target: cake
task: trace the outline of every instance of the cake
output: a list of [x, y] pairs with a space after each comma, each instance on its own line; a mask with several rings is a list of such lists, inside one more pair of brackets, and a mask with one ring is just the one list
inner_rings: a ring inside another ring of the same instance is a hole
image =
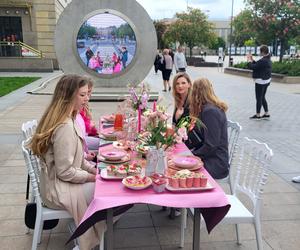
[[118, 168], [117, 166], [111, 165], [106, 167], [107, 173], [107, 175], [112, 176], [114, 176], [115, 175]]
[[118, 177], [127, 177], [127, 173], [128, 167], [123, 165], [122, 165], [116, 170], [115, 175]]
[[142, 171], [142, 170], [141, 166], [135, 163], [133, 164], [128, 166], [128, 175], [140, 175]]

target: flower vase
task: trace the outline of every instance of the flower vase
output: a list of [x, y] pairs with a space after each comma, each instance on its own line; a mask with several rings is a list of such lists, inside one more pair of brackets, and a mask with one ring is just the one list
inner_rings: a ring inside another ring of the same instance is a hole
[[146, 176], [150, 176], [156, 171], [156, 167], [158, 163], [158, 159], [159, 157], [157, 148], [154, 146], [149, 146], [146, 159], [147, 159], [146, 166], [145, 174]]
[[163, 174], [164, 175], [167, 168], [167, 159], [165, 151], [161, 148], [159, 149], [158, 150], [158, 160], [155, 173]]

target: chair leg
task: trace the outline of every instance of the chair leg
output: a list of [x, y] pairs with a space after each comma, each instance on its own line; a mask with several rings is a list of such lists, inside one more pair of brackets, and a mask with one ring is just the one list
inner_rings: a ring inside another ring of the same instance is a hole
[[104, 250], [104, 234], [103, 232], [100, 238], [99, 249], [100, 250]]
[[184, 235], [187, 222], [187, 210], [184, 208], [182, 208], [181, 211], [181, 223], [180, 238], [180, 248], [183, 248], [184, 246]]
[[258, 220], [256, 220], [254, 224], [255, 230], [256, 235], [257, 247], [258, 250], [262, 250], [263, 248], [262, 236], [261, 232], [261, 228], [260, 221]]
[[237, 224], [235, 224], [236, 231], [237, 243], [239, 245], [241, 245], [240, 237], [239, 232], [239, 225]]
[[39, 217], [37, 213], [37, 215], [35, 225], [33, 237], [32, 246], [32, 250], [36, 250], [37, 248], [37, 246], [40, 242], [41, 238], [41, 234], [43, 225], [43, 222], [40, 215]]

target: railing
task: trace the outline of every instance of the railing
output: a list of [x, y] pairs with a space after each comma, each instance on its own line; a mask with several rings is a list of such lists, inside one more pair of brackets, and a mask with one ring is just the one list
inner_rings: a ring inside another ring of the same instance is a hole
[[0, 41], [0, 57], [20, 57], [25, 58], [23, 57], [37, 58], [41, 58], [43, 57], [42, 52], [36, 49], [35, 49], [28, 45], [24, 43], [19, 41], [13, 42], [4, 41]]

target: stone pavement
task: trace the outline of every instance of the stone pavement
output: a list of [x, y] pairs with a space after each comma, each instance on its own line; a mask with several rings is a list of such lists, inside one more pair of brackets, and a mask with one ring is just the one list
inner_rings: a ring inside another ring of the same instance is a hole
[[[224, 74], [216, 68], [199, 68], [189, 67], [188, 72], [193, 79], [202, 76], [209, 78], [213, 83], [217, 95], [229, 104], [228, 119], [239, 122], [243, 128], [241, 137], [246, 136], [268, 143], [274, 152], [274, 156], [271, 173], [263, 195], [262, 218], [262, 228], [264, 244], [264, 249], [299, 249], [300, 241], [299, 237], [300, 227], [300, 184], [295, 184], [290, 181], [291, 177], [300, 174], [300, 112], [300, 84], [288, 85], [277, 83], [272, 83], [267, 94], [270, 107], [271, 121], [251, 121], [247, 118], [255, 113], [254, 85], [251, 79], [242, 77]], [[0, 99], [0, 242], [1, 249], [31, 249], [32, 234], [26, 234], [26, 228], [23, 222], [25, 201], [26, 171], [20, 147], [21, 135], [21, 124], [27, 120], [39, 119], [51, 97], [43, 95], [28, 95], [24, 94], [28, 89], [37, 87], [40, 83], [34, 83]], [[167, 212], [161, 211], [159, 206], [137, 205], [120, 219], [115, 225], [115, 249], [137, 249], [141, 250], [178, 249], [179, 241], [180, 218], [171, 221], [167, 217]], [[237, 246], [235, 242], [234, 226], [217, 226], [209, 236], [203, 228], [201, 232], [201, 249], [256, 249], [256, 244], [254, 230], [251, 225], [241, 225], [241, 232], [242, 246]], [[69, 235], [66, 225], [68, 221], [60, 221], [59, 226], [49, 232], [44, 232], [42, 242], [38, 249], [49, 250], [72, 249], [71, 245], [65, 246], [64, 244]], [[172, 98], [170, 93], [163, 93], [161, 75], [151, 71], [145, 79], [151, 86], [153, 90], [159, 90], [165, 104], [170, 104], [169, 109], [172, 110]], [[95, 121], [102, 114], [115, 111], [117, 103], [92, 102], [91, 105]], [[189, 218], [186, 233], [186, 240], [185, 249], [191, 249], [192, 237], [192, 224]], [[52, 76], [45, 74], [43, 80]], [[54, 81], [48, 87], [53, 88]], [[25, 73], [29, 75], [37, 75], [32, 73]]]

